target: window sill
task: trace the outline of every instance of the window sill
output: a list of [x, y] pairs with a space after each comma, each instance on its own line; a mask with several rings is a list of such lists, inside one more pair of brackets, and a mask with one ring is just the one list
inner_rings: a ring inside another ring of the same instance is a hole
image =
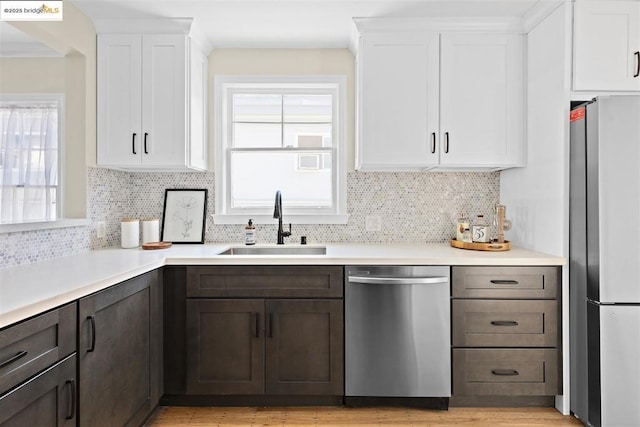
[[90, 220], [85, 218], [79, 219], [63, 219], [52, 221], [40, 221], [4, 224], [0, 224], [0, 234], [14, 233], [16, 232], [33, 231], [50, 229], [61, 228], [76, 227], [85, 226], [90, 224]]
[[[348, 224], [349, 214], [304, 215], [288, 215], [285, 213], [283, 217], [283, 223], [288, 224]], [[277, 220], [270, 215], [256, 215], [246, 214], [242, 215], [230, 214], [212, 214], [214, 224], [246, 224], [251, 217], [254, 224], [277, 224]]]

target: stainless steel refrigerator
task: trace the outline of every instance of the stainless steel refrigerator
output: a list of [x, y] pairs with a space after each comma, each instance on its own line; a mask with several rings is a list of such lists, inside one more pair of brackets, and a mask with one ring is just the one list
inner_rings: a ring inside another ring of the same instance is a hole
[[570, 264], [570, 314], [571, 411], [587, 425], [621, 427], [640, 426], [640, 96], [620, 96], [602, 96], [572, 109], [570, 129]]

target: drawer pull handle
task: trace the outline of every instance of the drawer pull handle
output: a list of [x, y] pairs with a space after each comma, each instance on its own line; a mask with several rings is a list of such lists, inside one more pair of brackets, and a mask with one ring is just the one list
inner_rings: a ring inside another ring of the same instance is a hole
[[26, 351], [19, 351], [18, 353], [6, 360], [0, 363], [0, 369], [5, 367], [22, 358], [28, 354], [28, 352]]
[[254, 334], [255, 338], [259, 338], [259, 313], [254, 313]]
[[273, 314], [271, 313], [269, 313], [268, 318], [268, 325], [267, 323], [268, 329], [268, 336], [269, 338], [273, 338]]
[[65, 384], [68, 385], [68, 388], [70, 395], [69, 403], [70, 401], [70, 407], [65, 418], [68, 420], [75, 418], [76, 408], [76, 396], [75, 379], [70, 379], [66, 380]]
[[509, 369], [494, 369], [491, 371], [493, 375], [500, 376], [516, 376], [520, 374], [517, 370]]
[[91, 346], [85, 351], [89, 352], [93, 352], [95, 349], [96, 338], [96, 334], [95, 317], [93, 316], [87, 316], [87, 320], [91, 321], [90, 322], [91, 328]]
[[493, 279], [489, 281], [493, 284], [500, 284], [517, 285], [519, 282], [515, 280], [509, 280], [497, 279]]
[[497, 320], [495, 321], [491, 321], [491, 324], [495, 326], [518, 326], [518, 322], [516, 321], [509, 321], [501, 320]]

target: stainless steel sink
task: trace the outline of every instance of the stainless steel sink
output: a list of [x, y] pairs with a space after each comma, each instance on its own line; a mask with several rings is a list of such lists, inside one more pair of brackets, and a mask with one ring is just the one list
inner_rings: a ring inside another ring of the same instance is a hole
[[239, 246], [235, 247], [232, 247], [218, 254], [221, 255], [326, 255], [326, 247], [322, 246], [268, 246], [264, 247], [258, 246]]

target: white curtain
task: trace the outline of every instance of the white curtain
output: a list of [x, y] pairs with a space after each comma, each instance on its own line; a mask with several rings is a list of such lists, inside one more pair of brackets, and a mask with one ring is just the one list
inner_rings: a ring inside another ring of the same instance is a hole
[[0, 223], [11, 223], [27, 221], [50, 220], [56, 219], [58, 172], [58, 107], [56, 103], [38, 104], [32, 102], [12, 103], [2, 102], [0, 108]]

